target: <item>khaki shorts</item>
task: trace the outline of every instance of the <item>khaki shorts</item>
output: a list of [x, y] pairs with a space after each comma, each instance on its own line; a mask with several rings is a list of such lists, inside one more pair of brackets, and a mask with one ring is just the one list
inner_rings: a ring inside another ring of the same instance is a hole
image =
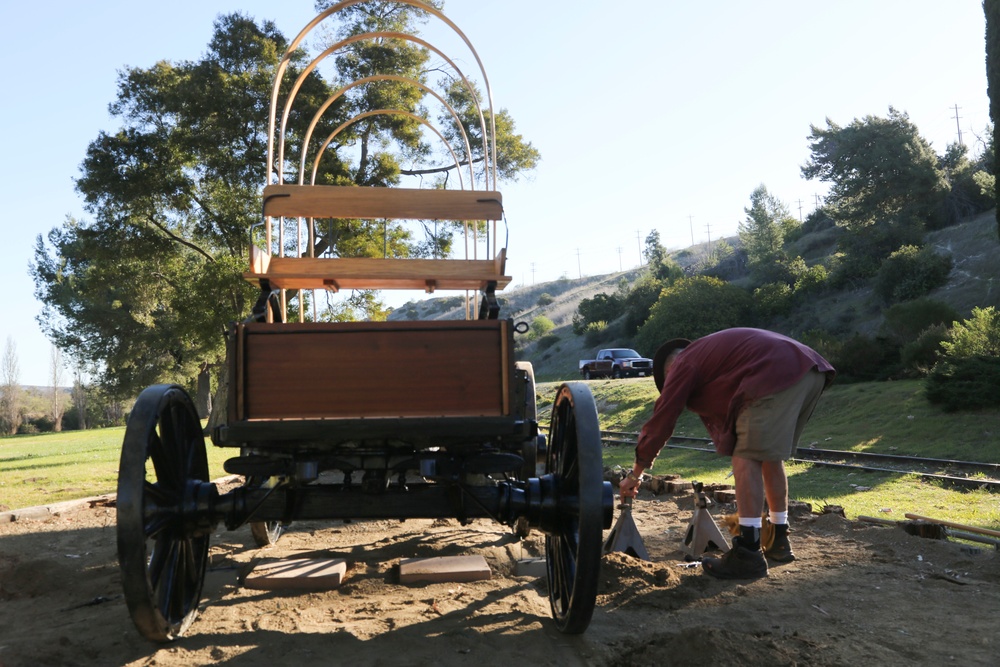
[[805, 426], [812, 414], [825, 387], [826, 375], [814, 369], [806, 374], [800, 381], [791, 387], [775, 394], [758, 399], [744, 406], [736, 420], [736, 443], [733, 455], [757, 461], [776, 461], [788, 459], [792, 456]]

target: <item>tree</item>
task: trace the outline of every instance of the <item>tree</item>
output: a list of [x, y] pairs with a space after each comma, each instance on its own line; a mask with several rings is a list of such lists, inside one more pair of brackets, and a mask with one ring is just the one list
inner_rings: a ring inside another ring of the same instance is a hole
[[62, 432], [62, 420], [65, 409], [65, 396], [61, 387], [63, 372], [61, 350], [57, 347], [53, 345], [51, 348], [50, 359], [50, 367], [51, 397], [50, 408], [54, 432]]
[[787, 259], [783, 249], [786, 230], [797, 224], [784, 203], [769, 193], [765, 185], [761, 184], [751, 194], [749, 207], [744, 209], [748, 218], [738, 226], [739, 238], [747, 254], [748, 265], [755, 280], [761, 284], [786, 278], [787, 270], [783, 267]]
[[13, 435], [17, 433], [23, 419], [23, 402], [22, 389], [20, 385], [20, 375], [19, 362], [16, 345], [12, 337], [8, 336], [0, 368], [0, 425], [6, 435]]
[[82, 371], [78, 368], [75, 376], [72, 390], [73, 408], [77, 416], [77, 428], [80, 430], [86, 430], [88, 426], [87, 414], [88, 410], [88, 390], [83, 381]]
[[826, 202], [828, 212], [845, 231], [840, 240], [845, 272], [850, 276], [863, 277], [873, 275], [883, 258], [904, 244], [918, 243], [925, 228], [939, 228], [945, 221], [944, 202], [950, 188], [936, 155], [911, 122], [907, 114], [890, 107], [887, 119], [870, 115], [843, 128], [828, 119], [826, 129], [811, 125], [810, 142], [811, 157], [802, 170], [803, 177], [831, 183]]
[[[206, 53], [199, 61], [161, 62], [148, 69], [131, 68], [120, 73], [117, 98], [109, 107], [122, 129], [102, 134], [89, 146], [77, 187], [93, 220], [69, 220], [37, 241], [32, 268], [37, 297], [46, 305], [38, 320], [55, 345], [94, 369], [98, 382], [116, 398], [131, 396], [148, 383], [171, 381], [194, 387], [193, 378], [222, 362], [227, 323], [245, 318], [257, 291], [243, 279], [253, 227], [260, 219], [260, 191], [266, 181], [267, 112], [274, 72], [288, 42], [272, 23], [235, 14], [219, 17]], [[324, 154], [317, 176], [317, 183], [365, 186], [391, 186], [400, 182], [401, 164], [418, 162], [432, 154], [416, 120], [403, 114], [363, 117], [342, 132]], [[290, 117], [285, 156], [288, 174], [297, 170], [301, 140], [316, 110], [344, 83], [377, 71], [424, 81], [430, 71], [428, 50], [410, 41], [382, 38], [359, 41], [337, 53], [333, 75], [313, 70], [300, 88]], [[447, 233], [423, 240], [401, 227], [380, 221], [324, 220], [318, 227], [311, 253], [341, 256], [428, 256], [451, 249]], [[418, 87], [394, 81], [382, 81], [354, 89], [327, 109], [312, 136], [312, 153], [342, 123], [363, 112], [387, 107], [427, 116]], [[352, 6], [344, 13], [339, 35], [381, 30], [405, 30], [421, 12], [405, 4], [376, 2]], [[385, 318], [386, 308], [374, 294], [359, 292], [318, 316], [322, 319]], [[531, 146], [512, 133], [514, 123], [498, 112], [498, 144], [520, 155], [504, 157], [508, 176], [533, 165]], [[291, 295], [291, 314], [311, 312], [308, 295]], [[299, 52], [291, 59], [286, 80], [305, 70], [307, 55]]]
[[[986, 22], [985, 46], [986, 50], [986, 68], [988, 87], [988, 95], [990, 102], [990, 118], [993, 125], [993, 146], [997, 145], [997, 133], [1000, 129], [1000, 0], [984, 0], [983, 5]], [[993, 175], [1000, 174], [1000, 152], [994, 151], [993, 155], [992, 170]], [[997, 207], [997, 231], [1000, 238], [1000, 207]], [[994, 190], [994, 199], [996, 194]]]
[[659, 231], [654, 229], [647, 236], [645, 240], [645, 247], [643, 253], [647, 263], [648, 269], [657, 280], [668, 284], [683, 276], [683, 269], [670, 257], [666, 248], [661, 244]]
[[[95, 370], [98, 381], [118, 396], [132, 396], [143, 386], [161, 381], [190, 382], [207, 363], [217, 363], [225, 353], [222, 333], [228, 322], [244, 318], [255, 291], [241, 278], [250, 239], [248, 229], [259, 219], [259, 189], [265, 180], [265, 111], [277, 56], [285, 49], [285, 40], [271, 23], [257, 24], [239, 14], [219, 18], [207, 53], [200, 62], [159, 63], [148, 69], [131, 68], [120, 73], [117, 99], [109, 107], [123, 127], [113, 134], [103, 132], [89, 145], [77, 185], [93, 221], [68, 221], [37, 241], [32, 269], [38, 297], [46, 306], [38, 321], [55, 344]], [[316, 82], [308, 88], [318, 98]]]
[[947, 146], [944, 156], [939, 157], [939, 166], [945, 173], [950, 186], [948, 195], [944, 202], [946, 224], [954, 224], [969, 217], [990, 209], [995, 205], [992, 189], [984, 189], [982, 184], [989, 181], [992, 176], [985, 171], [993, 166], [987, 165], [983, 160], [986, 156], [987, 149], [983, 156], [974, 160], [969, 158], [969, 150], [964, 144], [952, 143]]

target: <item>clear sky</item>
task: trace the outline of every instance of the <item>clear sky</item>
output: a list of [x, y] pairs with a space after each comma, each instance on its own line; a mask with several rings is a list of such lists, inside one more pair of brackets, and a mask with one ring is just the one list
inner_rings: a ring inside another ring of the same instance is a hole
[[[797, 215], [808, 215], [826, 187], [801, 178], [800, 168], [808, 159], [809, 125], [845, 124], [868, 115], [886, 116], [889, 105], [906, 112], [939, 154], [961, 134], [973, 153], [989, 122], [984, 57], [985, 22], [980, 0], [838, 0], [834, 2], [783, 0], [698, 2], [655, 0], [615, 3], [592, 0], [508, 1], [446, 0], [445, 12], [471, 39], [486, 66], [496, 106], [509, 110], [521, 134], [539, 149], [543, 160], [533, 174], [501, 187], [509, 226], [508, 271], [516, 286], [607, 273], [639, 265], [642, 240], [655, 228], [669, 249], [735, 234], [752, 191], [762, 183]], [[127, 66], [147, 68], [159, 60], [194, 60], [205, 52], [216, 15], [236, 11], [271, 21], [290, 39], [315, 15], [312, 0], [174, 0], [168, 3], [133, 0], [10, 2], [0, 4], [3, 103], [0, 107], [4, 157], [0, 162], [0, 186], [6, 222], [0, 258], [5, 306], [0, 323], [0, 346], [10, 338], [17, 347], [22, 385], [49, 385], [51, 347], [34, 319], [41, 310], [28, 269], [36, 239], [71, 216], [87, 219], [74, 186], [87, 146], [103, 130], [115, 129], [106, 107], [115, 99], [117, 70]], [[432, 27], [424, 33], [437, 45]]]

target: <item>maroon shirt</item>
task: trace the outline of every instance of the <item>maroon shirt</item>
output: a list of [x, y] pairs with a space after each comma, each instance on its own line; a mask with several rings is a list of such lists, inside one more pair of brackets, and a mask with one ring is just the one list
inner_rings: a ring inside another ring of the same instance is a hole
[[821, 355], [805, 345], [785, 336], [770, 331], [748, 328], [734, 328], [717, 332], [696, 340], [683, 350], [673, 363], [665, 380], [662, 392], [654, 406], [653, 414], [640, 432], [636, 449], [636, 461], [646, 468], [651, 467], [654, 459], [672, 434], [679, 416], [686, 407], [700, 416], [719, 454], [731, 455], [736, 444], [735, 423], [742, 406], [749, 401], [777, 393], [792, 386], [814, 368], [827, 374], [827, 387], [832, 381], [836, 371]]

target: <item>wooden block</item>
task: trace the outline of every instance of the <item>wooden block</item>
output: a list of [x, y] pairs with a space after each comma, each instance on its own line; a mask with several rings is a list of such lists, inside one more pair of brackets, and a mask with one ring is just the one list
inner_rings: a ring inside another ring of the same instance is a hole
[[640, 489], [644, 489], [649, 491], [656, 495], [660, 495], [666, 491], [666, 482], [658, 477], [653, 477], [641, 482]]
[[266, 590], [289, 589], [329, 589], [339, 587], [346, 573], [346, 561], [339, 559], [289, 559], [259, 563], [243, 582], [244, 587], [253, 589]]
[[399, 580], [401, 584], [420, 583], [461, 582], [467, 582], [491, 579], [491, 571], [483, 556], [479, 555], [457, 556], [402, 559], [399, 566]]
[[714, 492], [714, 499], [720, 503], [733, 503], [736, 499], [736, 494], [734, 490], [725, 490], [721, 489]]
[[667, 481], [668, 492], [673, 493], [682, 493], [686, 489], [692, 488], [691, 486], [691, 482], [685, 480], [677, 479], [675, 480]]
[[537, 558], [529, 558], [516, 561], [516, 576], [528, 576], [536, 578], [547, 577], [547, 559], [542, 557]]

